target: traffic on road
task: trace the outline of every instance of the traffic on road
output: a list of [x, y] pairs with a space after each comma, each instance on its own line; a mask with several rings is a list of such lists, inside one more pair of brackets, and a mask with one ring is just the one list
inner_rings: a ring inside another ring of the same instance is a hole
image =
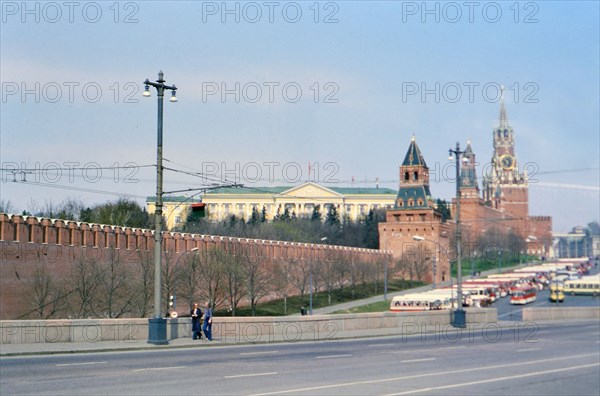
[[[600, 276], [598, 272], [597, 262], [586, 258], [577, 259], [560, 259], [553, 262], [532, 264], [503, 273], [494, 274], [481, 278], [465, 279], [462, 284], [462, 307], [495, 307], [498, 311], [498, 319], [509, 317], [510, 320], [520, 320], [522, 306], [529, 305], [539, 306], [554, 303], [564, 306], [593, 306], [598, 305], [600, 293]], [[457, 309], [457, 284], [417, 293], [412, 293], [394, 297], [390, 304], [390, 311], [395, 312]]]

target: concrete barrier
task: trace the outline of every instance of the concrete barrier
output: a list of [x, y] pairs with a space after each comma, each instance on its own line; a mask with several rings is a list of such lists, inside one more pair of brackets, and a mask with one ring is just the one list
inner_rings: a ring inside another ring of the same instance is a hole
[[523, 309], [522, 314], [523, 321], [561, 320], [574, 319], [600, 319], [600, 307], [528, 307]]
[[[228, 343], [278, 342], [308, 340], [319, 341], [375, 335], [388, 335], [415, 334], [433, 326], [438, 329], [450, 328], [451, 316], [449, 311], [395, 313], [389, 312], [356, 314], [320, 315], [296, 317], [214, 317], [213, 326], [213, 335], [215, 339]], [[91, 343], [105, 341], [138, 343], [148, 339], [148, 319], [94, 319], [92, 320], [24, 320], [0, 321], [0, 344], [50, 343], [83, 342]], [[169, 340], [191, 337], [191, 318], [180, 318], [167, 320], [167, 336]], [[467, 325], [472, 327], [497, 322], [497, 312], [494, 308], [478, 309], [467, 309]]]

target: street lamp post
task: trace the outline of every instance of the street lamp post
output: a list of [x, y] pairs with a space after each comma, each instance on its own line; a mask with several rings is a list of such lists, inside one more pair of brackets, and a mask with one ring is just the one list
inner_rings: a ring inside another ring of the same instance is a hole
[[166, 320], [161, 313], [161, 298], [162, 288], [161, 275], [162, 267], [161, 263], [162, 255], [162, 230], [163, 194], [163, 169], [162, 165], [163, 155], [163, 106], [164, 90], [172, 90], [171, 102], [178, 102], [175, 93], [177, 89], [175, 85], [171, 86], [165, 85], [164, 74], [160, 70], [157, 82], [152, 82], [147, 79], [144, 81], [145, 89], [143, 95], [145, 97], [151, 97], [149, 86], [156, 88], [158, 100], [157, 137], [157, 178], [156, 193], [155, 216], [155, 227], [154, 238], [155, 242], [154, 251], [155, 272], [154, 287], [154, 317], [149, 319], [148, 339], [148, 343], [157, 344], [167, 344], [168, 342], [166, 335]]
[[[456, 142], [456, 149], [449, 149], [449, 160], [455, 159], [456, 163], [456, 211], [455, 215], [456, 227], [456, 242], [457, 264], [457, 308], [454, 313], [453, 322], [454, 327], [462, 328], [466, 327], [466, 321], [465, 312], [462, 307], [462, 269], [461, 244], [460, 209], [460, 170], [461, 156], [466, 152], [460, 150], [459, 142]], [[463, 162], [468, 162], [468, 158], [462, 157]]]
[[500, 248], [498, 251], [498, 273], [501, 273], [502, 271], [502, 251]]

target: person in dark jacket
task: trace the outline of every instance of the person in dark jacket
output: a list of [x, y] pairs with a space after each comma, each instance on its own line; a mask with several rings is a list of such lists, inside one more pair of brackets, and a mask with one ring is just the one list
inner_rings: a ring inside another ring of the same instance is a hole
[[194, 340], [202, 338], [201, 323], [202, 312], [200, 308], [199, 307], [198, 303], [195, 303], [190, 313], [190, 315], [192, 319], [192, 337]]

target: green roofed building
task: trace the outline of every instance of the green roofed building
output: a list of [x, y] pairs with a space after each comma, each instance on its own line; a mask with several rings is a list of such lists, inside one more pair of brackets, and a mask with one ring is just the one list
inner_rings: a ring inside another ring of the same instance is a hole
[[397, 191], [385, 188], [326, 187], [312, 182], [307, 182], [297, 186], [265, 187], [242, 187], [238, 188], [230, 187], [213, 190], [203, 194], [202, 201], [205, 205], [207, 216], [214, 220], [221, 220], [233, 215], [239, 218], [250, 219], [254, 208], [258, 213], [262, 213], [264, 207], [267, 220], [272, 220], [275, 216], [284, 214], [286, 208], [289, 215], [302, 216], [311, 216], [317, 206], [323, 218], [333, 204], [342, 218], [346, 216], [353, 221], [368, 214], [370, 210], [393, 208]]
[[[247, 220], [251, 217], [254, 209], [260, 214], [265, 211], [266, 219], [271, 220], [278, 215], [283, 215], [287, 208], [289, 215], [300, 217], [304, 216], [311, 217], [316, 207], [324, 219], [330, 206], [334, 205], [341, 218], [347, 217], [353, 221], [368, 214], [370, 210], [393, 208], [398, 191], [386, 188], [338, 187], [326, 187], [313, 182], [307, 182], [297, 186], [259, 187], [225, 187], [205, 192], [200, 200], [181, 196], [173, 197], [165, 196], [163, 209], [168, 230], [181, 226], [191, 212], [196, 213], [200, 216], [206, 216], [215, 222], [233, 216]], [[146, 205], [149, 214], [155, 213], [155, 197], [148, 197]]]

